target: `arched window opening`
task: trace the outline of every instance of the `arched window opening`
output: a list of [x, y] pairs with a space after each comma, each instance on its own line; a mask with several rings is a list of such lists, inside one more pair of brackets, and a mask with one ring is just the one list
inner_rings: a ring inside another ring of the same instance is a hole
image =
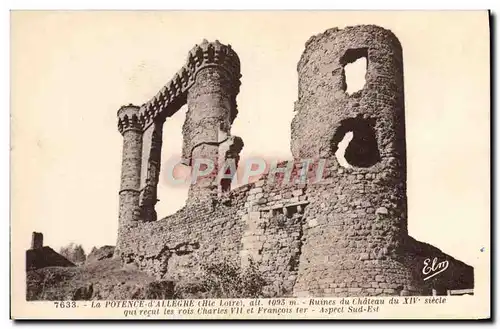
[[370, 120], [359, 118], [351, 118], [342, 121], [339, 127], [332, 138], [332, 150], [336, 157], [340, 165], [347, 168], [352, 167], [370, 167], [380, 161], [380, 156], [375, 131]]

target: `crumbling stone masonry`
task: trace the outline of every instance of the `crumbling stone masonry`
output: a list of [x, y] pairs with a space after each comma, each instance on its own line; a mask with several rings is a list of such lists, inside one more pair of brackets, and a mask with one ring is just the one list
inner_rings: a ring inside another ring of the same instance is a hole
[[[240, 86], [240, 61], [230, 46], [204, 41], [189, 52], [187, 63], [153, 99], [139, 107], [132, 105], [122, 107], [118, 112], [118, 128], [123, 137], [123, 152], [118, 239], [115, 254], [126, 263], [135, 263], [138, 267], [163, 279], [189, 280], [198, 278], [200, 264], [228, 259], [246, 266], [252, 258], [268, 282], [268, 292], [277, 296], [349, 296], [410, 295], [445, 294], [447, 289], [473, 289], [473, 268], [429, 245], [416, 241], [408, 235], [407, 224], [405, 122], [404, 107], [403, 56], [400, 43], [392, 32], [373, 25], [330, 29], [310, 39], [298, 64], [299, 92], [295, 107], [296, 115], [292, 122], [291, 142], [293, 175], [292, 183], [282, 185], [284, 173], [269, 173], [256, 182], [231, 190], [227, 180], [218, 181], [216, 175], [211, 175], [191, 185], [186, 206], [176, 213], [158, 221], [155, 209], [159, 173], [163, 123], [183, 105], [189, 104], [183, 131], [182, 159], [185, 165], [192, 166], [197, 159], [208, 158], [220, 166], [226, 159], [238, 159], [244, 141], [231, 133], [231, 126], [237, 115], [236, 97]], [[361, 90], [350, 95], [346, 91], [345, 65], [363, 57], [367, 60], [365, 84]], [[424, 266], [435, 259], [448, 264], [448, 269], [430, 279], [426, 277]], [[342, 165], [338, 157], [341, 143], [349, 132], [353, 137], [342, 156], [348, 165]], [[325, 168], [322, 179], [310, 181], [319, 165]], [[308, 179], [297, 182], [300, 173], [305, 173]]]
[[39, 249], [43, 247], [43, 234], [39, 232], [34, 232], [32, 233], [31, 248], [29, 249]]

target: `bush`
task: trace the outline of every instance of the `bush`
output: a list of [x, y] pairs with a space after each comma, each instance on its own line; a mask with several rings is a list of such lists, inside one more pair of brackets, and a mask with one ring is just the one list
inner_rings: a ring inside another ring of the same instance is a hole
[[219, 263], [205, 264], [201, 266], [202, 272], [202, 279], [196, 282], [183, 283], [181, 282], [175, 286], [174, 298], [257, 298], [263, 296], [263, 287], [267, 284], [259, 272], [255, 263], [250, 262], [249, 266], [243, 269], [238, 265], [233, 262], [225, 260]]

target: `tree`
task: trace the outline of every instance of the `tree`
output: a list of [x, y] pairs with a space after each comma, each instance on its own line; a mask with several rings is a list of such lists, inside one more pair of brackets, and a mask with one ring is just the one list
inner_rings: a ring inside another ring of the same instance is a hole
[[71, 243], [66, 246], [61, 248], [59, 253], [75, 264], [78, 265], [82, 264], [85, 262], [86, 258], [85, 252], [83, 248], [80, 244]]

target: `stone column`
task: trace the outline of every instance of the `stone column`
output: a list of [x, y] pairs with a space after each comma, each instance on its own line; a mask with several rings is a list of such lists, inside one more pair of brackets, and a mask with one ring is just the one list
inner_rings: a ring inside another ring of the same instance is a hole
[[118, 112], [118, 128], [123, 137], [121, 180], [119, 195], [119, 223], [117, 247], [116, 249], [119, 250], [128, 225], [138, 219], [139, 202], [142, 153], [142, 125], [139, 119], [139, 107], [130, 104], [120, 108]]

